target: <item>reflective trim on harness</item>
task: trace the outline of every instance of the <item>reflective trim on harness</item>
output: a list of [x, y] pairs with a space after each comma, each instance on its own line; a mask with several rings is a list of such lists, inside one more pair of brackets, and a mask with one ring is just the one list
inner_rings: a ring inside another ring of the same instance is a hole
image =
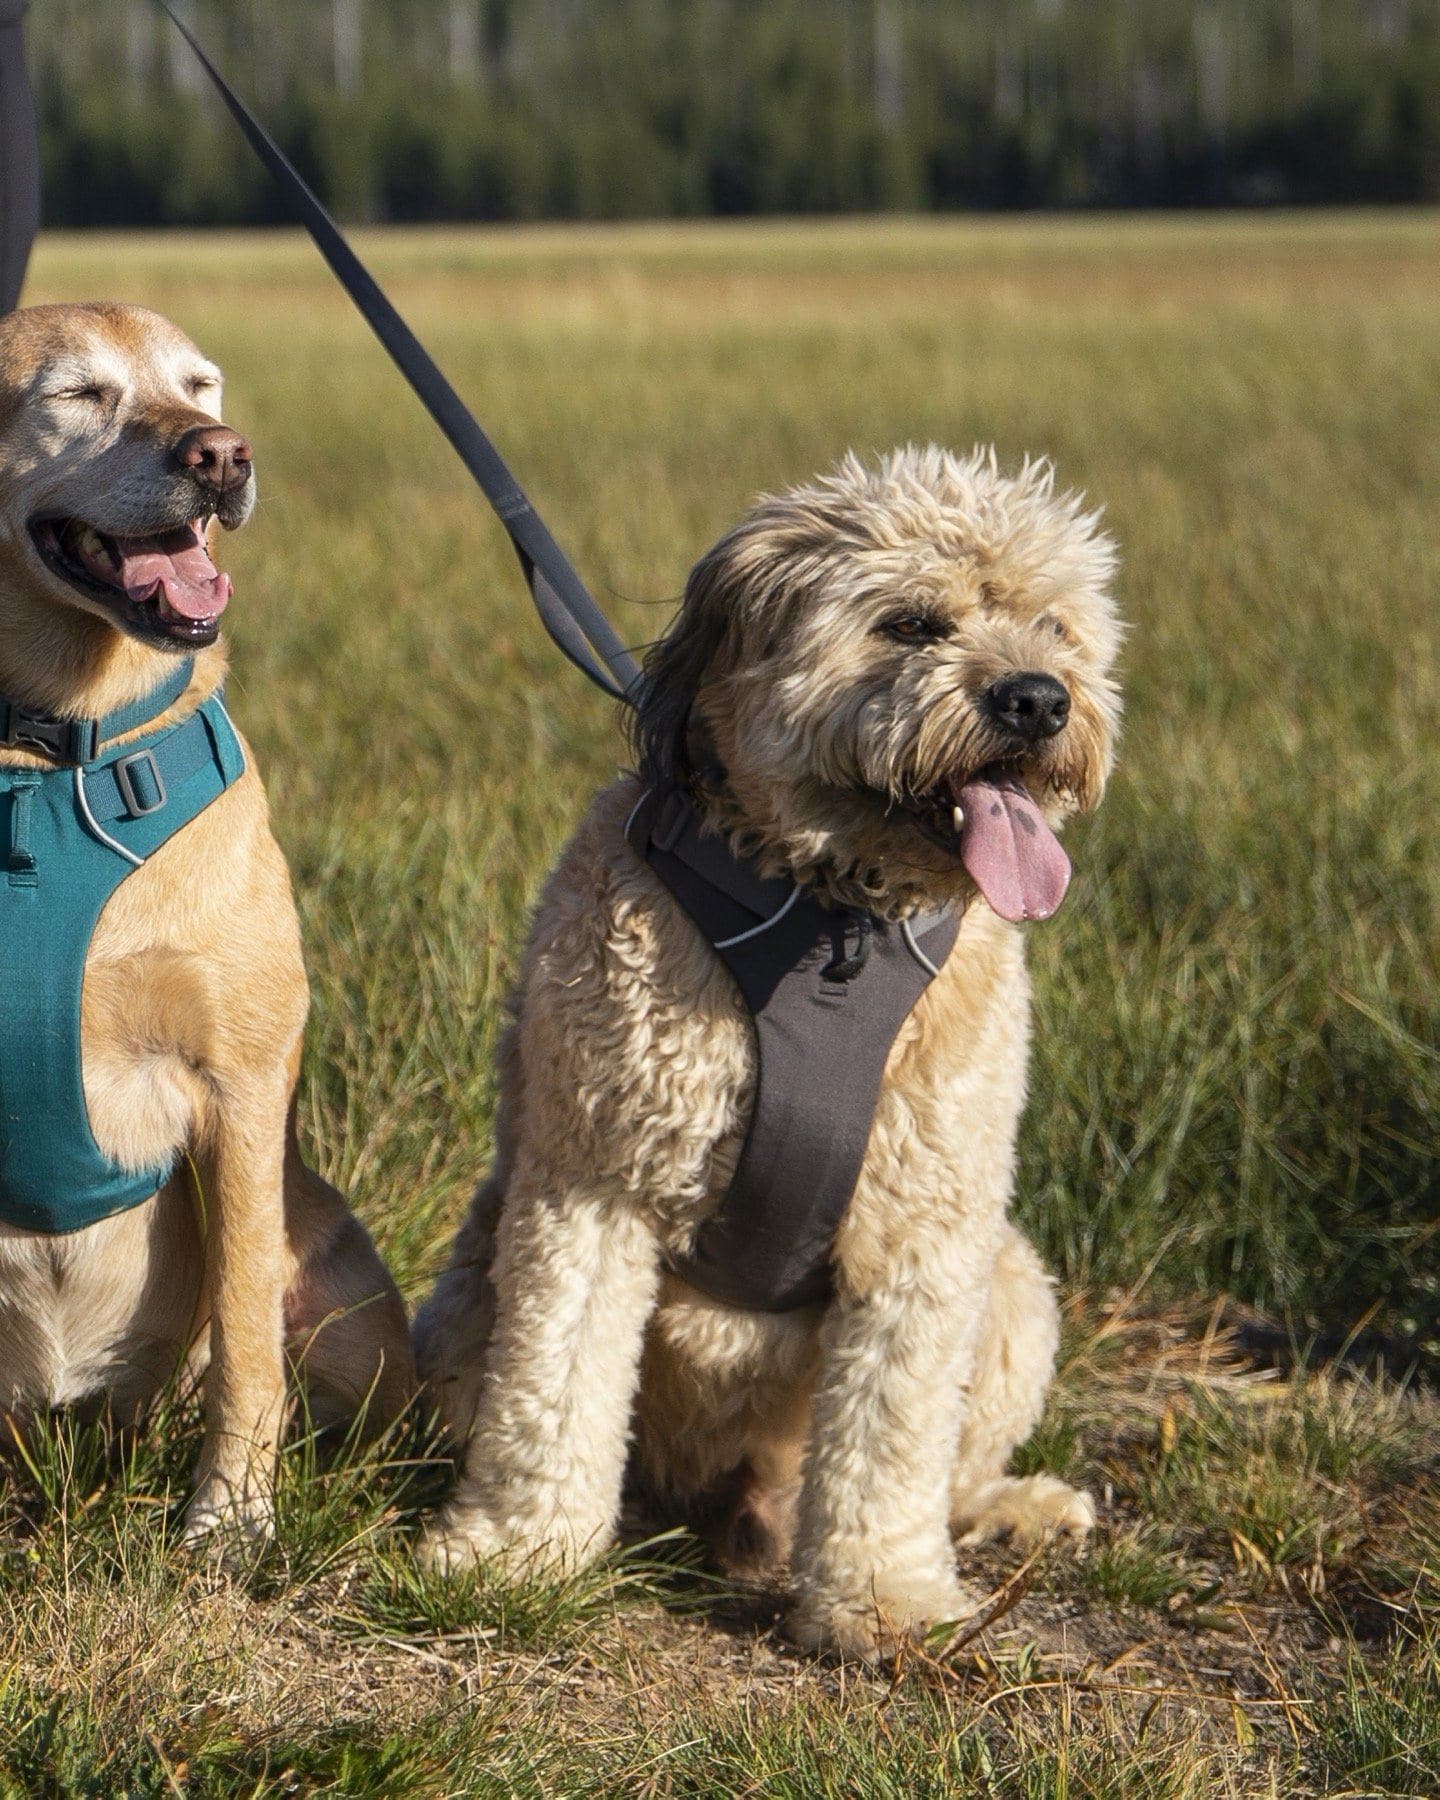
[[952, 950], [960, 923], [950, 911], [898, 923], [830, 910], [804, 888], [763, 877], [718, 836], [703, 834], [698, 816], [684, 796], [646, 794], [627, 820], [626, 837], [714, 948], [739, 988], [754, 1025], [757, 1060], [751, 1118], [735, 1173], [716, 1210], [698, 1229], [692, 1252], [671, 1264], [673, 1272], [711, 1297], [747, 1311], [781, 1312], [824, 1301], [832, 1290], [831, 1254], [862, 1169], [887, 1062], [899, 1031]]

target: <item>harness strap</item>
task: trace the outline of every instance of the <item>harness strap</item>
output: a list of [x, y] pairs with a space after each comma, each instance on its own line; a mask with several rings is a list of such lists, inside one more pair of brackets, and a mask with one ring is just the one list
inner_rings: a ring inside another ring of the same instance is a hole
[[82, 770], [86, 803], [93, 822], [104, 824], [130, 819], [141, 819], [160, 812], [193, 776], [211, 767], [217, 751], [209, 710], [200, 710], [155, 743], [127, 752]]
[[593, 599], [486, 433], [354, 252], [333, 219], [287, 157], [215, 67], [169, 0], [158, 1], [189, 45], [250, 144], [343, 287], [478, 484], [512, 540], [543, 626], [567, 658], [598, 686], [617, 699], [631, 700], [640, 676], [639, 666]]
[[701, 836], [698, 818], [684, 795], [644, 795], [632, 814], [626, 836], [710, 943], [732, 977], [750, 1014], [755, 1034], [756, 1068], [750, 1121], [736, 1168], [715, 1212], [699, 1226], [690, 1254], [672, 1261], [673, 1272], [711, 1297], [747, 1311], [780, 1312], [825, 1301], [832, 1289], [831, 1256], [863, 1166], [887, 1064], [898, 1033], [953, 948], [960, 923], [950, 910], [899, 923], [831, 911], [805, 889], [764, 878], [717, 837]]
[[635, 817], [647, 808], [648, 842], [659, 851], [675, 856], [689, 869], [760, 922], [773, 918], [792, 896], [796, 884], [784, 879], [762, 877], [752, 864], [737, 859], [719, 835], [702, 835], [700, 817], [687, 797], [675, 790], [652, 801], [648, 792], [637, 805]]
[[40, 225], [41, 185], [35, 102], [27, 72], [23, 26], [27, 0], [0, 0], [0, 313], [9, 313], [18, 306], [31, 250]]
[[91, 763], [107, 743], [151, 723], [176, 703], [189, 687], [194, 671], [194, 660], [186, 657], [166, 680], [142, 698], [99, 718], [65, 718], [35, 709], [0, 693], [0, 747], [23, 749], [43, 754], [60, 763], [79, 765]]

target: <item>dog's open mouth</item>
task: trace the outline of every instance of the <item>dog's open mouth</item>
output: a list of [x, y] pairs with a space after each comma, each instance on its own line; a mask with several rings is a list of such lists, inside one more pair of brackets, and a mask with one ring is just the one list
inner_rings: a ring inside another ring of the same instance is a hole
[[1071, 865], [1063, 847], [1013, 766], [994, 762], [962, 781], [941, 784], [916, 809], [924, 830], [959, 858], [992, 910], [1011, 922], [1048, 919], [1058, 910], [1070, 883]]
[[79, 518], [33, 520], [29, 529], [38, 553], [49, 569], [89, 599], [101, 601], [131, 635], [182, 646], [205, 646], [218, 636], [220, 618], [232, 595], [231, 579], [213, 561], [205, 540], [206, 517], [137, 537], [106, 534]]

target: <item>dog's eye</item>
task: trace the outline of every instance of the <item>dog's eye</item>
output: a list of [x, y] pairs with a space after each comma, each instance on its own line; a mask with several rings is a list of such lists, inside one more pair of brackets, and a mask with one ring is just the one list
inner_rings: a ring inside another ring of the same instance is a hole
[[76, 401], [94, 405], [110, 405], [114, 403], [116, 395], [114, 390], [97, 383], [85, 383], [61, 391], [56, 397], [68, 401]]
[[1057, 639], [1068, 640], [1069, 634], [1065, 625], [1052, 614], [1047, 613], [1041, 615], [1036, 621], [1037, 626], [1043, 629], [1048, 629]]
[[197, 398], [201, 395], [216, 390], [220, 384], [216, 377], [205, 375], [198, 375], [190, 379], [186, 385], [191, 396]]
[[951, 628], [947, 622], [923, 614], [916, 613], [895, 616], [882, 622], [877, 628], [879, 632], [897, 642], [908, 644], [922, 644], [936, 642], [948, 636]]

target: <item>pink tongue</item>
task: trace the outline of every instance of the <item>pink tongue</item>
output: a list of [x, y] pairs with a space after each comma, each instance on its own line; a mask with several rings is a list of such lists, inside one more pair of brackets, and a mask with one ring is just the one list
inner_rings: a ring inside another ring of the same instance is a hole
[[1070, 881], [1071, 866], [1062, 846], [1019, 779], [994, 769], [981, 772], [961, 789], [958, 798], [965, 816], [960, 845], [962, 862], [992, 909], [1006, 920], [1047, 919], [1058, 909]]
[[233, 593], [229, 575], [217, 570], [209, 554], [201, 527], [191, 526], [151, 537], [113, 539], [119, 559], [119, 580], [130, 600], [144, 602], [159, 594], [170, 611], [190, 621], [203, 622], [219, 617]]

